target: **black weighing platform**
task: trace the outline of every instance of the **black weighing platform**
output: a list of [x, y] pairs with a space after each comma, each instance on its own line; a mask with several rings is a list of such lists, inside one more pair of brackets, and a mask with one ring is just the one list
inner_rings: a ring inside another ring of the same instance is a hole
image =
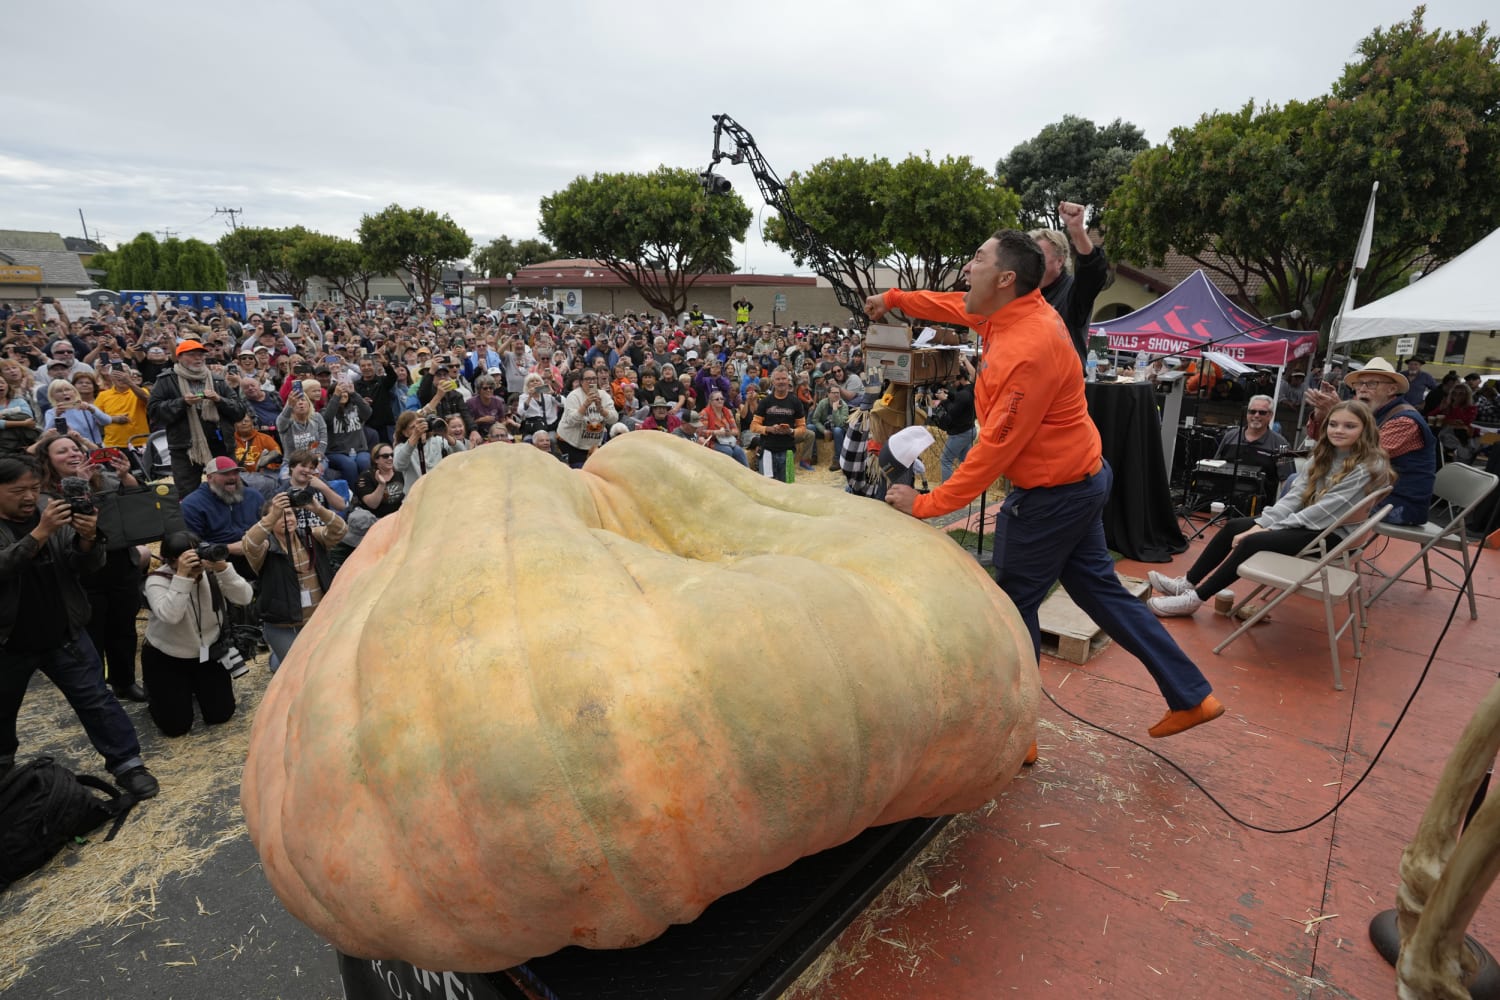
[[674, 926], [652, 942], [632, 949], [596, 950], [570, 947], [501, 973], [477, 974], [426, 971], [404, 962], [359, 960], [339, 954], [339, 967], [347, 1000], [555, 1000], [759, 1000], [777, 997], [953, 817], [914, 820], [868, 829], [847, 843], [801, 860], [711, 904], [692, 924]]

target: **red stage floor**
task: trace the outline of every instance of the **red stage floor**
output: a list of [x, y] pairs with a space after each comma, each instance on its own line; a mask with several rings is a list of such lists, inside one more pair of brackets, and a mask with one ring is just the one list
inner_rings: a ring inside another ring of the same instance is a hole
[[[1496, 680], [1496, 627], [1500, 620], [1500, 553], [1488, 551], [1478, 566], [1479, 620], [1461, 608], [1410, 711], [1375, 770], [1336, 815], [1303, 832], [1276, 835], [1249, 830], [1229, 819], [1184, 778], [1151, 754], [1071, 719], [1043, 700], [1039, 764], [1023, 774], [931, 879], [932, 897], [893, 920], [869, 960], [841, 971], [818, 991], [828, 998], [1126, 997], [1131, 998], [1391, 997], [1395, 975], [1367, 941], [1369, 918], [1393, 905], [1399, 858], [1471, 709]], [[1191, 773], [1239, 817], [1269, 828], [1297, 827], [1320, 815], [1365, 771], [1412, 691], [1454, 603], [1454, 589], [1424, 590], [1418, 568], [1374, 605], [1363, 662], [1342, 643], [1345, 691], [1334, 691], [1320, 604], [1296, 598], [1219, 656], [1211, 651], [1231, 626], [1208, 607], [1166, 626], [1205, 671], [1228, 710], [1221, 720], [1159, 742], [1144, 733], [1166, 708], [1141, 664], [1113, 645], [1082, 667], [1045, 657], [1042, 683], [1070, 711], [1150, 745]], [[1494, 950], [1500, 943], [1500, 902], [1490, 898], [1469, 931]], [[1376, 563], [1397, 566], [1413, 550], [1393, 542]], [[1126, 562], [1121, 572], [1144, 577], [1151, 565]], [[1179, 572], [1189, 564], [1191, 552], [1172, 563]]]

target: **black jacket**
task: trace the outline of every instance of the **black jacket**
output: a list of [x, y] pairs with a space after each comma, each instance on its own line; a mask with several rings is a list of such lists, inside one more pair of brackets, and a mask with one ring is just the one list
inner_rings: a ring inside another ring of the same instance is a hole
[[369, 403], [371, 408], [370, 425], [378, 428], [392, 426], [395, 422], [395, 416], [392, 409], [392, 392], [397, 382], [397, 376], [393, 367], [387, 360], [384, 364], [384, 373], [373, 379], [360, 379], [355, 382], [355, 391]]
[[[165, 429], [169, 447], [174, 453], [185, 454], [191, 446], [191, 436], [187, 420], [187, 404], [182, 395], [177, 374], [169, 370], [162, 373], [153, 384], [147, 406], [148, 423], [153, 430]], [[205, 432], [210, 448], [215, 455], [230, 455], [232, 451], [233, 426], [247, 411], [246, 405], [238, 394], [230, 390], [221, 379], [213, 378], [214, 391], [221, 397], [216, 405], [220, 417], [217, 428], [210, 424], [205, 424]]]
[[[62, 526], [47, 539], [48, 558], [38, 555], [39, 545], [29, 532], [18, 537], [16, 524], [0, 519], [0, 645], [9, 640], [20, 603], [20, 589], [27, 565], [42, 558], [56, 575], [59, 591], [63, 597], [70, 626], [76, 631], [86, 626], [91, 616], [91, 605], [81, 583], [81, 577], [102, 567], [105, 561], [105, 551], [99, 543], [86, 552], [78, 549], [76, 533], [71, 526]], [[300, 591], [296, 598], [300, 604]]]
[[1087, 354], [1087, 332], [1096, 298], [1108, 282], [1109, 274], [1108, 261], [1102, 248], [1096, 245], [1089, 254], [1080, 256], [1074, 253], [1074, 271], [1070, 275], [1066, 270], [1051, 284], [1042, 290], [1043, 297], [1062, 317], [1081, 359]]

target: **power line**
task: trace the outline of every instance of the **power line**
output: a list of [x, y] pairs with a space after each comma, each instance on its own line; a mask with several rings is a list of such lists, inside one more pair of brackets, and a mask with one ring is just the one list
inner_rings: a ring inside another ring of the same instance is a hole
[[222, 208], [216, 207], [214, 211], [214, 215], [225, 214], [229, 216], [229, 225], [232, 230], [237, 230], [237, 216], [243, 213], [243, 208]]

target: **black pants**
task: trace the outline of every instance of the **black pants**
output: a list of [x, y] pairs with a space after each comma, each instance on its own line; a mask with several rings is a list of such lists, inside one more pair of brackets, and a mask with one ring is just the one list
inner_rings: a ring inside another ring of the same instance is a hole
[[215, 660], [200, 662], [195, 658], [179, 658], [165, 653], [144, 642], [141, 649], [142, 676], [150, 694], [149, 711], [159, 730], [167, 737], [181, 736], [190, 731], [193, 726], [195, 697], [206, 724], [213, 725], [228, 721], [234, 714], [236, 703], [229, 673]]
[[127, 550], [109, 552], [105, 567], [85, 581], [85, 589], [91, 605], [91, 617], [86, 628], [104, 666], [104, 675], [108, 684], [116, 689], [131, 686], [136, 680], [137, 635], [136, 622], [141, 600], [141, 575], [138, 567], [132, 564]]
[[1187, 579], [1195, 585], [1196, 594], [1206, 601], [1238, 579], [1238, 567], [1256, 552], [1266, 551], [1295, 555], [1320, 533], [1314, 529], [1298, 528], [1272, 529], [1255, 533], [1236, 545], [1231, 544], [1235, 536], [1255, 526], [1254, 518], [1232, 518], [1216, 533], [1187, 573]]
[[179, 500], [184, 499], [202, 483], [203, 473], [203, 466], [190, 460], [185, 454], [179, 455], [176, 451], [172, 451], [170, 457], [171, 470], [173, 481]]

